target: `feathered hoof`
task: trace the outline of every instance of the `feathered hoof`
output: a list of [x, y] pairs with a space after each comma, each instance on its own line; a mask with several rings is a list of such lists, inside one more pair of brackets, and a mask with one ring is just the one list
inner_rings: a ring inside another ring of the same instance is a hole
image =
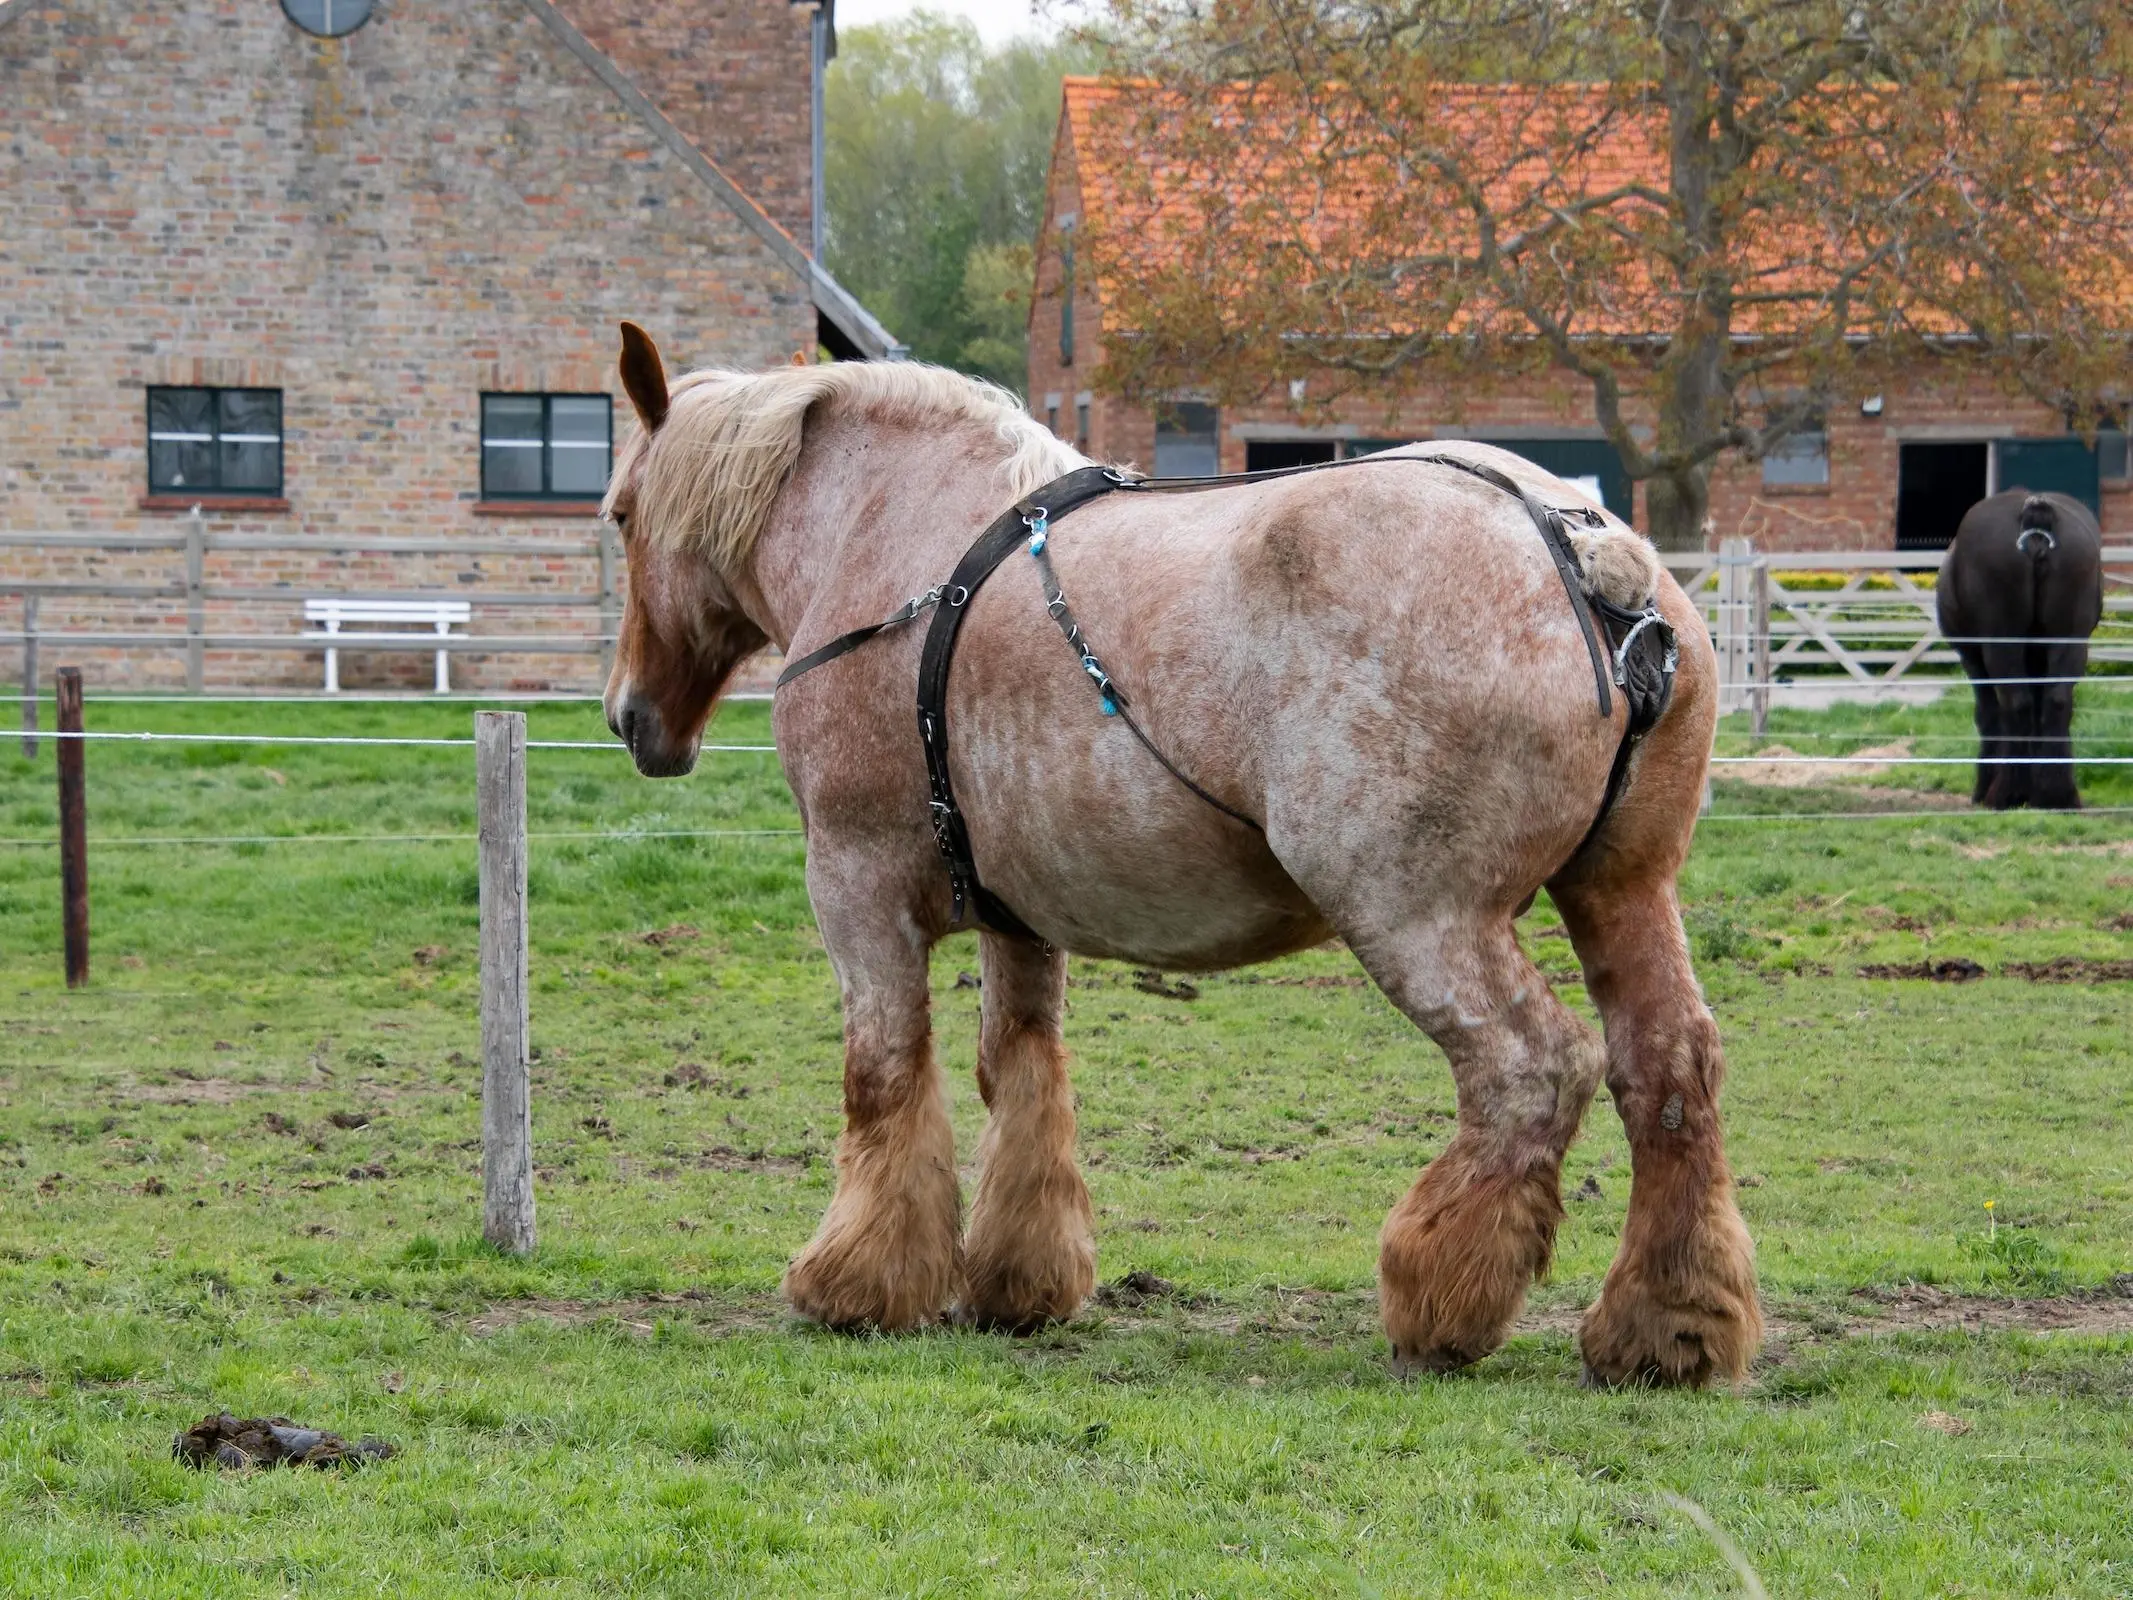
[[1744, 1278], [1713, 1281], [1688, 1294], [1664, 1298], [1634, 1275], [1613, 1275], [1582, 1323], [1579, 1338], [1586, 1386], [1702, 1387], [1715, 1381], [1738, 1383], [1763, 1339], [1763, 1323], [1751, 1272]]
[[1399, 1376], [1449, 1372], [1481, 1360], [1502, 1346], [1523, 1304], [1527, 1286], [1546, 1268], [1561, 1210], [1552, 1169], [1518, 1174], [1477, 1170], [1457, 1146], [1439, 1156], [1389, 1218], [1382, 1236], [1379, 1273], [1381, 1318], [1392, 1347], [1392, 1370]]

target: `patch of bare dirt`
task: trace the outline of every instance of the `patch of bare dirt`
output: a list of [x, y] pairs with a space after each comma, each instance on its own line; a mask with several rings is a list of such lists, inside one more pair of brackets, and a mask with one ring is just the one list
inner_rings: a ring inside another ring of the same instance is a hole
[[743, 1152], [726, 1145], [717, 1145], [703, 1152], [695, 1161], [698, 1166], [706, 1169], [731, 1172], [804, 1172], [811, 1163], [805, 1156], [771, 1154], [762, 1150]]
[[2005, 962], [2000, 969], [2003, 975], [2014, 976], [2041, 983], [2104, 982], [2133, 980], [2133, 959], [2108, 960], [2068, 956], [2062, 956], [2046, 962]]
[[[2036, 983], [2092, 983], [2133, 981], [2133, 960], [2062, 956], [2043, 962], [2006, 962], [1997, 969], [1999, 975]], [[1960, 983], [1988, 976], [1988, 969], [1973, 961], [1960, 957], [1904, 963], [1863, 965], [1858, 970], [1860, 977], [1872, 979], [1902, 979]]]
[[701, 937], [701, 930], [691, 924], [677, 923], [664, 928], [647, 932], [639, 936], [640, 942], [655, 948], [664, 948], [670, 945], [693, 941]]
[[1865, 964], [1858, 969], [1861, 977], [1873, 979], [1902, 979], [1960, 983], [1972, 981], [1987, 976], [1987, 970], [1975, 961], [1960, 957], [1904, 963]]
[[791, 1314], [776, 1295], [716, 1295], [704, 1290], [689, 1290], [614, 1301], [594, 1301], [533, 1297], [498, 1302], [467, 1321], [465, 1331], [482, 1338], [528, 1322], [539, 1321], [570, 1329], [610, 1321], [624, 1331], [644, 1338], [655, 1331], [658, 1319], [685, 1320], [711, 1333], [737, 1333], [769, 1330], [791, 1322]]
[[137, 1083], [118, 1090], [120, 1096], [130, 1100], [179, 1106], [200, 1105], [227, 1105], [253, 1095], [304, 1091], [315, 1086], [299, 1083], [244, 1083], [222, 1078], [198, 1078], [165, 1083]]
[[1724, 778], [1765, 787], [1802, 788], [1885, 774], [1892, 764], [1912, 754], [1912, 741], [1906, 737], [1891, 744], [1861, 748], [1845, 761], [1814, 760], [1781, 743], [1771, 743], [1755, 753], [1758, 759], [1724, 767], [1721, 774]]
[[[2133, 1274], [2122, 1274], [2104, 1286], [2051, 1297], [2021, 1298], [1965, 1294], [1920, 1284], [1853, 1290], [1843, 1309], [1781, 1304], [1766, 1306], [1766, 1343], [1772, 1347], [1818, 1338], [1949, 1332], [2061, 1332], [2098, 1335], [2133, 1333]], [[1550, 1332], [1574, 1334], [1585, 1312], [1582, 1306], [1558, 1304], [1526, 1310], [1513, 1331], [1519, 1333]]]
[[1201, 992], [1198, 985], [1183, 979], [1167, 983], [1160, 972], [1149, 970], [1136, 970], [1133, 979], [1133, 986], [1137, 991], [1160, 997], [1184, 1001], [1198, 1000]]

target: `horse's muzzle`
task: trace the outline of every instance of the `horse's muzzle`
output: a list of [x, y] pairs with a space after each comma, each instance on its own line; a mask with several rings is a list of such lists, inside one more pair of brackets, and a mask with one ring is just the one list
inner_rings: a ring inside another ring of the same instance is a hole
[[629, 751], [641, 775], [653, 778], [683, 776], [694, 770], [700, 743], [695, 736], [678, 745], [670, 739], [663, 717], [655, 704], [627, 691], [606, 712], [609, 727]]

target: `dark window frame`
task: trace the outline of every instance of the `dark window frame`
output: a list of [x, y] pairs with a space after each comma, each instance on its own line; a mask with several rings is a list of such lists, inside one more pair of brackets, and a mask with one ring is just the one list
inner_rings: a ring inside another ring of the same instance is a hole
[[345, 26], [335, 26], [327, 18], [325, 27], [316, 27], [297, 16], [287, 0], [283, 0], [282, 9], [286, 20], [301, 31], [313, 37], [331, 39], [347, 37], [367, 24], [374, 17], [377, 7], [374, 3], [364, 5], [362, 14], [356, 21]]
[[[479, 391], [477, 451], [482, 502], [513, 502], [596, 503], [603, 498], [607, 481], [611, 481], [614, 463], [614, 397], [602, 391], [540, 391], [486, 390]], [[490, 489], [487, 472], [489, 443], [487, 433], [488, 402], [493, 399], [541, 400], [541, 490]], [[554, 491], [554, 452], [553, 401], [560, 400], [599, 400], [605, 404], [607, 421], [606, 462], [602, 491], [594, 493], [576, 490]]]
[[1062, 275], [1060, 326], [1060, 364], [1069, 368], [1074, 364], [1076, 351], [1075, 306], [1076, 283], [1074, 235], [1068, 231], [1063, 238], [1061, 247]]
[[[285, 392], [279, 387], [248, 385], [146, 384], [143, 411], [145, 472], [150, 497], [243, 498], [269, 501], [285, 499], [287, 440], [285, 416]], [[208, 398], [211, 457], [216, 481], [211, 484], [158, 483], [155, 474], [155, 443], [154, 408], [158, 394], [205, 394]], [[271, 487], [222, 485], [222, 395], [228, 393], [273, 394], [275, 407], [275, 481]]]
[[[1776, 490], [1829, 488], [1832, 480], [1831, 441], [1826, 422], [1815, 422], [1795, 429], [1772, 443], [1761, 459], [1760, 476], [1763, 488]], [[1802, 463], [1819, 465], [1819, 476], [1786, 474]], [[1799, 441], [1813, 441], [1813, 450], [1795, 447]]]

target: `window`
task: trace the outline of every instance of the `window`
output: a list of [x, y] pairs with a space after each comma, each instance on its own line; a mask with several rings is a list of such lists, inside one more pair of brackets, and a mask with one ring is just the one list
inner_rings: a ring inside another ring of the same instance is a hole
[[606, 492], [611, 462], [611, 400], [607, 395], [493, 394], [482, 395], [482, 494], [485, 499], [596, 500]]
[[2100, 479], [2106, 483], [2123, 487], [2133, 476], [2133, 459], [2129, 459], [2129, 433], [2124, 426], [2102, 428], [2098, 431], [2096, 449]]
[[1215, 476], [1219, 471], [1218, 407], [1202, 402], [1176, 402], [1160, 407], [1157, 414], [1153, 470], [1155, 476]]
[[253, 495], [278, 499], [283, 489], [281, 391], [273, 389], [224, 389], [208, 387], [150, 387], [147, 391], [149, 494]]
[[1060, 326], [1060, 361], [1063, 366], [1072, 366], [1075, 354], [1075, 257], [1073, 236], [1069, 234], [1062, 240], [1062, 276]]
[[1056, 436], [1059, 428], [1059, 405], [1055, 400], [1047, 404], [1046, 413], [1046, 424], [1049, 431]]
[[1826, 432], [1821, 430], [1793, 432], [1780, 440], [1764, 455], [1762, 463], [1762, 481], [1765, 487], [1825, 486], [1830, 482]]
[[1076, 403], [1076, 444], [1078, 449], [1087, 452], [1090, 442], [1091, 401], [1079, 398]]
[[373, 0], [281, 0], [285, 15], [302, 30], [323, 37], [338, 37], [351, 33], [368, 20], [373, 10]]

